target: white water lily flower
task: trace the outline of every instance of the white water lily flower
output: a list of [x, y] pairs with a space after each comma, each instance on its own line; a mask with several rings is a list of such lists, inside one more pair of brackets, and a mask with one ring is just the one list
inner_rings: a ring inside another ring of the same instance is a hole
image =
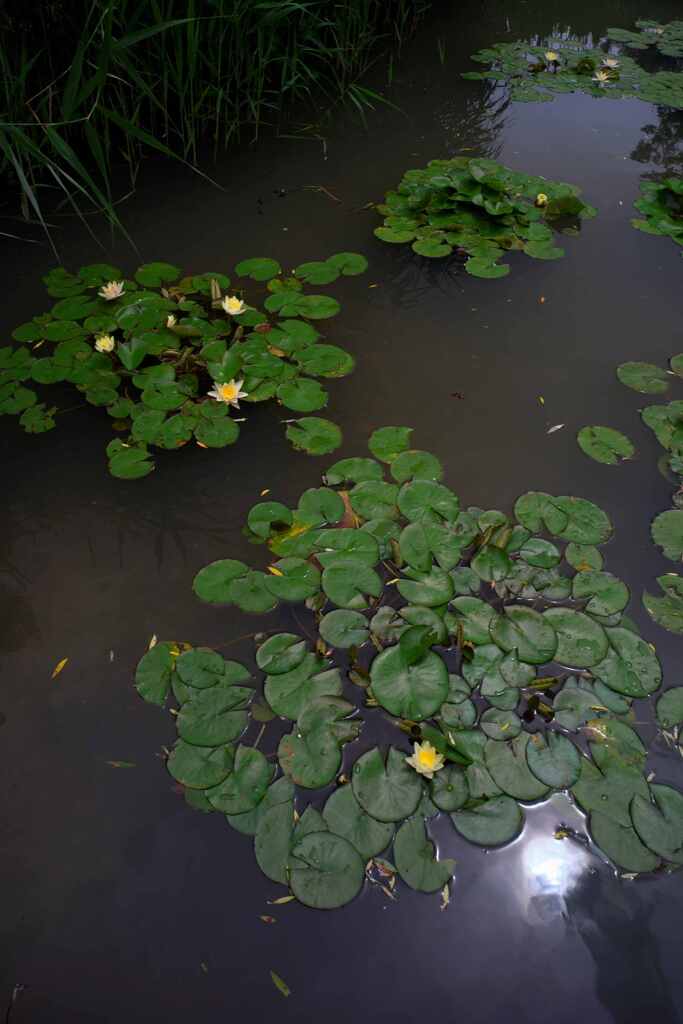
[[598, 69], [592, 79], [594, 81], [602, 85], [608, 81], [609, 81], [609, 72], [605, 70]]
[[535, 202], [535, 206], [540, 207], [545, 207], [549, 201], [549, 197], [544, 193], [539, 193], [536, 197]]
[[554, 51], [550, 50], [545, 52], [544, 56], [547, 62], [555, 63], [559, 61], [559, 54]]
[[98, 352], [105, 353], [109, 353], [113, 351], [115, 347], [115, 340], [113, 336], [109, 335], [101, 335], [95, 339], [95, 348]]
[[177, 322], [176, 317], [171, 313], [167, 318], [166, 323], [166, 327], [171, 328], [175, 326]]
[[124, 281], [111, 281], [102, 286], [98, 292], [98, 295], [105, 300], [110, 301], [119, 298], [124, 292]]
[[422, 744], [415, 742], [413, 755], [406, 757], [406, 762], [419, 774], [423, 775], [428, 779], [432, 779], [435, 772], [444, 767], [444, 757], [427, 741]]
[[603, 58], [601, 64], [602, 62], [603, 67], [610, 69], [615, 69], [619, 67], [619, 61], [613, 58]]
[[235, 381], [234, 379], [229, 382], [222, 384], [216, 383], [213, 388], [207, 394], [216, 401], [223, 402], [238, 408], [240, 399], [247, 397], [248, 393], [241, 390], [244, 380]]
[[222, 300], [221, 305], [222, 309], [228, 314], [232, 316], [237, 316], [244, 312], [247, 308], [245, 303], [236, 296], [227, 296]]

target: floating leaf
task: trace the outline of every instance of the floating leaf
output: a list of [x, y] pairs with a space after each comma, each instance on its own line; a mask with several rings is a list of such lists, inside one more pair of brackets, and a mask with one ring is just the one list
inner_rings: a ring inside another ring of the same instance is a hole
[[353, 793], [361, 806], [370, 816], [381, 822], [390, 822], [399, 821], [413, 814], [419, 804], [422, 794], [422, 786], [419, 776], [406, 764], [406, 755], [394, 747], [390, 747], [385, 761], [377, 747], [359, 757], [354, 766], [352, 778]]
[[456, 861], [449, 859], [441, 861], [435, 859], [435, 850], [434, 845], [427, 835], [424, 822], [417, 818], [411, 818], [404, 822], [399, 829], [394, 840], [394, 855], [398, 872], [402, 879], [413, 889], [423, 892], [435, 892], [441, 890], [453, 875]]
[[342, 442], [342, 434], [339, 428], [333, 423], [327, 420], [315, 417], [306, 417], [296, 421], [288, 426], [286, 432], [287, 438], [297, 450], [301, 450], [311, 455], [321, 455], [329, 453], [339, 447]]
[[291, 990], [279, 975], [277, 975], [274, 971], [270, 970], [270, 976], [274, 984], [284, 997], [289, 997], [291, 994]]
[[410, 437], [413, 428], [401, 427], [383, 427], [373, 432], [368, 442], [368, 446], [373, 455], [382, 462], [391, 463], [399, 454], [408, 450], [410, 445]]
[[641, 393], [652, 394], [664, 393], [669, 388], [669, 379], [665, 371], [652, 364], [641, 362], [627, 362], [618, 367], [616, 373], [621, 383], [632, 389]]
[[659, 697], [656, 707], [656, 712], [657, 720], [661, 727], [665, 729], [671, 729], [683, 724], [683, 687], [672, 687], [666, 691]]
[[323, 816], [330, 831], [343, 837], [358, 851], [364, 862], [385, 850], [390, 842], [394, 832], [393, 824], [378, 821], [365, 812], [357, 800], [350, 785], [344, 785], [335, 790], [328, 798], [323, 809]]
[[582, 428], [577, 435], [577, 441], [584, 453], [596, 461], [609, 465], [615, 465], [622, 461], [632, 458], [635, 452], [634, 446], [626, 436], [618, 431], [608, 427], [593, 426]]
[[344, 837], [328, 832], [315, 832], [306, 836], [293, 847], [290, 874], [290, 886], [297, 899], [305, 905], [317, 909], [332, 909], [350, 902], [360, 891], [365, 877], [364, 864], [355, 848]]
[[516, 801], [507, 796], [499, 796], [488, 800], [471, 810], [457, 810], [451, 817], [456, 830], [468, 840], [478, 845], [489, 847], [499, 846], [511, 841], [521, 832], [524, 822], [522, 811]]
[[554, 732], [547, 732], [544, 737], [538, 733], [532, 734], [526, 746], [527, 764], [533, 774], [544, 784], [554, 789], [566, 789], [575, 784], [578, 779], [580, 771], [580, 756], [577, 749], [569, 739], [560, 733]]
[[546, 795], [549, 788], [530, 772], [527, 762], [526, 752], [531, 736], [524, 732], [508, 743], [489, 738], [485, 748], [485, 756], [486, 766], [492, 777], [501, 790], [508, 795], [521, 800], [536, 800]]
[[672, 787], [656, 784], [650, 784], [650, 791], [653, 801], [646, 800], [640, 795], [634, 796], [631, 808], [631, 816], [634, 828], [641, 841], [653, 852], [667, 861], [677, 864], [683, 864], [683, 795]]
[[448, 692], [448, 674], [445, 664], [439, 655], [428, 650], [417, 662], [409, 664], [400, 646], [383, 651], [373, 660], [370, 671], [372, 690], [378, 701], [393, 715], [415, 721], [420, 721], [433, 715], [445, 700]]
[[655, 543], [662, 548], [663, 554], [673, 561], [683, 561], [683, 510], [673, 509], [664, 512], [657, 516], [652, 524], [652, 537]]

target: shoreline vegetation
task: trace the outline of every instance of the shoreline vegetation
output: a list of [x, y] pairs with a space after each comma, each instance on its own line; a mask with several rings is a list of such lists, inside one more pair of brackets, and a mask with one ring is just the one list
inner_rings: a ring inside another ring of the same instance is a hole
[[111, 226], [124, 232], [112, 184], [112, 166], [126, 165], [130, 190], [134, 190], [142, 156], [149, 151], [182, 161], [196, 169], [200, 150], [209, 144], [215, 154], [242, 138], [257, 139], [264, 128], [278, 128], [295, 103], [308, 103], [326, 111], [344, 101], [361, 114], [384, 99], [359, 81], [384, 48], [399, 48], [429, 6], [428, 0], [220, 0], [162, 0], [140, 5], [128, 0], [58, 0], [33, 6], [10, 0], [0, 14], [0, 66], [2, 85], [0, 124], [0, 167], [12, 216], [18, 209], [24, 221], [40, 225], [53, 246], [46, 210], [68, 211], [82, 218], [94, 211], [102, 212]]

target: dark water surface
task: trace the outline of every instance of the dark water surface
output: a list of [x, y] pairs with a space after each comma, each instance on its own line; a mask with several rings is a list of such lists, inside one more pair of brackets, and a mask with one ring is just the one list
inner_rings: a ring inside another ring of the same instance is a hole
[[[626, 882], [582, 845], [551, 838], [560, 821], [581, 828], [581, 817], [562, 796], [528, 811], [525, 835], [508, 849], [488, 854], [461, 841], [446, 820], [436, 827], [441, 854], [458, 859], [451, 906], [441, 913], [438, 899], [403, 891], [396, 905], [372, 890], [344, 909], [328, 914], [264, 902], [281, 893], [259, 873], [249, 840], [228, 829], [220, 816], [194, 813], [175, 791], [159, 754], [176, 736], [172, 717], [142, 703], [130, 685], [134, 666], [152, 634], [219, 646], [255, 628], [276, 628], [286, 612], [259, 619], [202, 606], [190, 593], [194, 572], [216, 557], [261, 558], [239, 531], [263, 487], [288, 504], [317, 482], [326, 462], [291, 452], [274, 408], [254, 408], [234, 449], [159, 454], [153, 475], [131, 484], [109, 478], [103, 451], [111, 428], [101, 410], [87, 407], [64, 416], [52, 433], [30, 438], [4, 418], [0, 446], [7, 497], [0, 539], [1, 781], [3, 800], [0, 1003], [22, 982], [11, 1024], [67, 1024], [250, 1020], [361, 1021], [573, 1022], [679, 1021], [683, 889], [680, 876]], [[638, 420], [640, 397], [617, 384], [613, 366], [627, 359], [664, 360], [681, 349], [681, 254], [670, 241], [637, 233], [628, 224], [640, 176], [680, 157], [681, 115], [632, 100], [609, 102], [571, 94], [547, 104], [506, 105], [500, 94], [458, 78], [479, 46], [563, 27], [597, 39], [610, 24], [631, 28], [634, 18], [680, 16], [681, 3], [472, 3], [437, 8], [395, 68], [391, 99], [403, 112], [383, 109], [369, 117], [368, 132], [346, 114], [320, 130], [325, 140], [273, 140], [220, 164], [215, 173], [228, 191], [219, 192], [183, 170], [150, 164], [122, 213], [146, 260], [167, 258], [192, 272], [225, 267], [249, 255], [272, 255], [288, 266], [343, 250], [360, 250], [370, 258], [370, 274], [332, 286], [344, 309], [328, 333], [358, 358], [354, 376], [331, 383], [328, 415], [344, 428], [343, 456], [362, 453], [371, 429], [394, 423], [413, 425], [415, 446], [436, 452], [462, 502], [509, 510], [516, 496], [530, 488], [589, 497], [609, 511], [618, 532], [606, 551], [609, 568], [624, 578], [635, 594], [631, 613], [657, 645], [668, 684], [680, 684], [680, 641], [650, 623], [638, 603], [642, 588], [671, 566], [649, 542], [648, 522], [669, 503], [670, 487], [655, 470], [657, 448]], [[600, 212], [556, 263], [513, 256], [511, 276], [496, 282], [477, 280], [374, 240], [375, 214], [355, 211], [397, 183], [405, 168], [463, 151], [494, 156], [514, 167], [577, 183]], [[51, 264], [47, 249], [4, 244], [2, 324], [5, 333], [49, 305], [40, 280]], [[583, 456], [573, 439], [578, 426], [609, 423], [634, 438], [640, 457], [619, 469], [599, 466]], [[60, 232], [63, 263], [73, 268], [103, 257], [79, 228]], [[682, 760], [658, 748], [651, 761], [660, 782], [683, 783]], [[140, 261], [120, 242], [106, 256], [131, 272]], [[270, 968], [293, 989], [287, 1000], [270, 984]], [[50, 670], [66, 655], [70, 663], [54, 682]], [[134, 761], [134, 769], [112, 769], [110, 760]], [[380, 86], [387, 76], [377, 67], [368, 80]], [[306, 187], [322, 185], [342, 201]]]

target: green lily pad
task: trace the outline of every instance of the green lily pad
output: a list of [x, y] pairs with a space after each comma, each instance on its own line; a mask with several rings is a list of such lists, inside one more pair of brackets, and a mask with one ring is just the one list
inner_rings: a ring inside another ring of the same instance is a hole
[[319, 626], [320, 635], [325, 642], [336, 648], [345, 649], [352, 647], [359, 647], [366, 642], [369, 636], [368, 621], [364, 616], [357, 612], [345, 609], [339, 609], [328, 613], [321, 620]]
[[530, 801], [540, 799], [548, 793], [548, 786], [540, 781], [529, 769], [526, 754], [527, 746], [531, 738], [529, 733], [523, 732], [507, 743], [489, 738], [485, 748], [485, 764], [493, 779], [503, 792], [516, 799]]
[[382, 581], [373, 569], [358, 559], [350, 558], [337, 562], [322, 571], [322, 587], [329, 600], [341, 608], [358, 610], [367, 607], [367, 595], [378, 598], [382, 592]]
[[449, 859], [440, 861], [435, 858], [435, 846], [427, 835], [424, 821], [417, 818], [411, 818], [404, 822], [399, 829], [394, 840], [394, 855], [399, 875], [410, 887], [418, 891], [427, 893], [439, 891], [448, 883], [455, 870], [455, 860]]
[[135, 685], [138, 692], [146, 701], [163, 707], [169, 694], [174, 663], [169, 643], [158, 643], [141, 658], [137, 666], [135, 676]]
[[597, 811], [592, 811], [589, 818], [589, 829], [594, 842], [613, 863], [626, 871], [639, 873], [653, 871], [659, 866], [659, 859], [640, 840], [632, 827], [619, 824], [607, 815]]
[[532, 664], [541, 664], [553, 660], [558, 644], [558, 638], [554, 628], [547, 618], [531, 608], [521, 605], [509, 605], [504, 609], [504, 613], [492, 621], [490, 628], [491, 639], [505, 652], [516, 650], [520, 660]]
[[193, 584], [193, 590], [200, 599], [210, 603], [222, 604], [232, 602], [231, 587], [235, 580], [245, 577], [249, 568], [242, 562], [231, 559], [224, 559], [213, 562], [201, 569], [194, 579]]
[[683, 686], [681, 687], [673, 687], [665, 691], [659, 698], [656, 705], [656, 715], [659, 725], [666, 729], [671, 729], [679, 725], [683, 724]]
[[605, 659], [593, 668], [593, 675], [615, 692], [636, 698], [648, 696], [660, 687], [662, 679], [662, 670], [656, 654], [649, 645], [629, 629], [620, 626], [605, 629], [609, 640], [610, 648]]
[[146, 287], [152, 288], [176, 281], [180, 276], [181, 272], [180, 268], [166, 262], [160, 261], [142, 265], [135, 273], [135, 280]]
[[368, 442], [368, 446], [372, 454], [378, 459], [383, 462], [391, 463], [399, 454], [408, 450], [410, 446], [410, 437], [413, 428], [403, 427], [383, 427], [373, 432]]
[[631, 806], [631, 816], [634, 828], [641, 841], [655, 854], [669, 862], [683, 865], [683, 795], [671, 787], [658, 784], [650, 784], [650, 791], [654, 801], [649, 801], [638, 795], [634, 796]]
[[385, 761], [377, 746], [358, 758], [353, 768], [352, 779], [353, 792], [361, 807], [372, 817], [381, 822], [391, 822], [400, 821], [414, 813], [422, 797], [422, 784], [420, 778], [406, 763], [406, 754], [391, 746]]
[[290, 884], [292, 891], [299, 901], [305, 905], [317, 909], [332, 909], [350, 902], [358, 893], [362, 887], [365, 875], [363, 861], [349, 841], [331, 832], [315, 832], [306, 836], [293, 847], [290, 871]]
[[652, 524], [652, 536], [654, 543], [662, 549], [664, 555], [673, 561], [683, 561], [683, 510], [673, 509], [664, 512], [657, 516]]
[[609, 646], [607, 636], [601, 626], [584, 613], [567, 608], [550, 608], [543, 613], [543, 619], [550, 624], [556, 633], [557, 643], [554, 659], [561, 664], [574, 668], [591, 668], [598, 665], [607, 655]]
[[409, 664], [402, 648], [398, 646], [385, 650], [373, 660], [370, 670], [370, 676], [373, 693], [377, 699], [391, 714], [414, 721], [420, 721], [436, 713], [448, 695], [448, 672], [441, 657], [429, 650], [413, 664]]
[[223, 682], [206, 689], [199, 689], [182, 706], [176, 720], [179, 736], [187, 742], [199, 746], [219, 746], [230, 742], [238, 738], [246, 728], [248, 717], [246, 709], [252, 693], [250, 689]]
[[187, 743], [180, 739], [175, 743], [167, 762], [167, 768], [173, 778], [188, 788], [204, 790], [218, 785], [230, 774], [234, 761], [234, 754], [232, 746], [202, 747]]
[[642, 598], [643, 604], [651, 618], [661, 626], [671, 632], [679, 634], [683, 633], [683, 579], [675, 574], [669, 573], [657, 578], [657, 581], [661, 588], [664, 596], [658, 597], [645, 592]]
[[587, 613], [597, 616], [608, 616], [623, 611], [629, 601], [629, 591], [625, 584], [616, 577], [607, 572], [587, 570], [579, 572], [574, 578], [572, 588], [572, 596], [578, 600], [589, 599], [585, 607]]
[[262, 753], [257, 749], [240, 745], [236, 752], [233, 770], [222, 783], [206, 792], [207, 798], [214, 808], [228, 814], [238, 814], [253, 810], [264, 797], [273, 773], [272, 767]]
[[650, 394], [662, 394], [669, 388], [669, 378], [666, 371], [652, 364], [641, 362], [627, 362], [618, 367], [616, 373], [621, 383], [630, 388], [641, 393]]
[[469, 797], [469, 789], [466, 776], [462, 768], [452, 764], [446, 764], [441, 770], [436, 773], [430, 783], [430, 797], [438, 809], [449, 813], [460, 809], [467, 801]]
[[382, 467], [373, 459], [365, 458], [351, 458], [338, 461], [325, 472], [325, 482], [331, 486], [350, 482], [355, 483], [374, 480], [381, 480], [383, 475]]
[[295, 790], [290, 780], [285, 777], [280, 777], [269, 785], [263, 797], [253, 809], [236, 814], [230, 814], [225, 817], [232, 828], [245, 835], [255, 836], [266, 813], [273, 807], [287, 802], [290, 806], [290, 821], [293, 821], [292, 806]]
[[584, 453], [598, 462], [609, 465], [615, 465], [632, 458], [635, 453], [635, 449], [631, 441], [622, 433], [609, 427], [599, 426], [583, 427], [577, 434], [578, 443]]
[[320, 455], [327, 454], [340, 446], [342, 442], [342, 434], [340, 429], [333, 423], [327, 420], [315, 417], [305, 417], [296, 421], [288, 426], [286, 432], [287, 439], [291, 442], [295, 449], [303, 451], [311, 455]]
[[563, 734], [549, 731], [544, 736], [539, 733], [532, 734], [526, 746], [527, 764], [532, 773], [541, 783], [554, 789], [567, 789], [575, 784], [580, 775], [580, 755], [574, 744]]
[[452, 814], [451, 818], [456, 829], [465, 839], [480, 846], [491, 847], [499, 846], [511, 841], [522, 831], [524, 820], [523, 813], [517, 802], [504, 794], [490, 799], [470, 810], [461, 809]]
[[252, 258], [240, 261], [235, 268], [235, 273], [241, 276], [247, 276], [256, 281], [265, 281], [278, 276], [281, 272], [281, 267], [279, 263], [273, 259], [260, 257], [262, 258]]
[[267, 677], [264, 686], [264, 695], [270, 706], [277, 715], [296, 721], [307, 704], [317, 697], [330, 696], [340, 696], [342, 692], [341, 676], [338, 669], [326, 670], [330, 662], [324, 662], [312, 653], [308, 653], [299, 665], [287, 672]]
[[323, 816], [329, 830], [350, 842], [365, 862], [383, 852], [390, 843], [394, 829], [393, 824], [378, 821], [365, 812], [358, 802], [350, 785], [345, 785], [336, 789], [328, 798], [323, 809]]
[[288, 871], [291, 844], [294, 828], [294, 809], [292, 799], [287, 799], [267, 809], [263, 814], [257, 826], [254, 846], [257, 863], [263, 873], [271, 880], [284, 885], [288, 884]]
[[306, 641], [297, 635], [289, 633], [280, 633], [270, 637], [256, 651], [256, 660], [258, 667], [269, 675], [281, 675], [297, 668], [303, 661], [306, 655], [307, 647]]

